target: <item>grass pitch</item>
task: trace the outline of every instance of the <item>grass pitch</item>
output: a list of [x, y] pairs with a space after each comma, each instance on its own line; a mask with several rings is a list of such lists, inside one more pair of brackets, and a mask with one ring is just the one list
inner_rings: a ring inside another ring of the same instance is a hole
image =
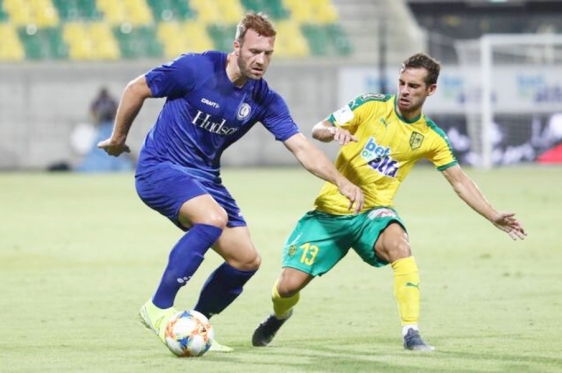
[[[175, 358], [137, 319], [138, 310], [154, 291], [166, 263], [169, 250], [182, 233], [169, 222], [142, 204], [135, 192], [132, 174], [85, 175], [81, 174], [0, 173], [0, 372], [106, 372], [283, 372], [562, 372], [561, 311], [562, 306], [560, 230], [562, 191], [562, 169], [533, 167], [499, 169], [486, 172], [467, 170], [496, 208], [515, 211], [530, 234], [525, 241], [515, 242], [471, 210], [457, 197], [443, 177], [429, 167], [414, 170], [397, 195], [396, 206], [407, 225], [422, 278], [422, 331], [424, 338], [438, 349], [433, 353], [413, 353], [402, 350], [398, 314], [392, 291], [391, 268], [374, 269], [362, 263], [352, 252], [330, 273], [313, 281], [303, 292], [293, 318], [281, 330], [270, 348], [252, 348], [250, 340], [254, 328], [270, 311], [270, 289], [279, 272], [282, 244], [301, 214], [309, 209], [322, 183], [302, 169], [225, 169], [222, 177], [241, 206], [264, 264], [232, 306], [212, 320], [218, 340], [237, 349], [233, 354], [209, 354], [195, 359]], [[203, 265], [177, 298], [178, 308], [189, 308], [195, 303], [199, 289], [209, 273], [221, 262], [215, 253], [209, 252]]]

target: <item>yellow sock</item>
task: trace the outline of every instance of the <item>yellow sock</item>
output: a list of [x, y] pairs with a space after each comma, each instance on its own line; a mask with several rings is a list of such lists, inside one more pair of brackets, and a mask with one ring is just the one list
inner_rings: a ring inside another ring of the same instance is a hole
[[395, 261], [391, 265], [394, 272], [394, 294], [397, 301], [402, 325], [418, 325], [420, 307], [420, 294], [419, 289], [420, 279], [417, 264], [412, 256]]
[[277, 288], [278, 280], [275, 281], [272, 291], [272, 300], [273, 304], [274, 314], [278, 319], [282, 319], [286, 317], [294, 306], [299, 302], [300, 292], [290, 297], [284, 298], [280, 296]]

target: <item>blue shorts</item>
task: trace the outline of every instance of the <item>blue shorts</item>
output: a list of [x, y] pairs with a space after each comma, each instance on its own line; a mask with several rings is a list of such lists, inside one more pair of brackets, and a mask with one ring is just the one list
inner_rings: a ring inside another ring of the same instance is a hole
[[219, 205], [225, 209], [228, 215], [227, 227], [245, 226], [247, 225], [234, 199], [224, 186], [219, 178], [206, 178], [196, 174], [188, 168], [167, 162], [161, 162], [139, 167], [135, 176], [135, 184], [138, 195], [145, 204], [165, 216], [181, 229], [186, 230], [179, 222], [178, 216], [181, 206], [187, 201], [195, 197], [208, 193]]

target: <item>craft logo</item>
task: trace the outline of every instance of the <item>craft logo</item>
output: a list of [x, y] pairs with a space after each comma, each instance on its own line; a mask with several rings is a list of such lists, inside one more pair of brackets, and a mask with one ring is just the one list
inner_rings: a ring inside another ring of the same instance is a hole
[[221, 106], [219, 104], [215, 102], [205, 98], [202, 98], [201, 101], [203, 103], [214, 108], [218, 108], [217, 109]]

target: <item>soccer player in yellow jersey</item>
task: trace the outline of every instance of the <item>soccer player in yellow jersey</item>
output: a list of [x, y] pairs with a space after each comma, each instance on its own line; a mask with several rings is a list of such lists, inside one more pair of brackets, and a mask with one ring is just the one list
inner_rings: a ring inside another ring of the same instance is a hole
[[284, 246], [282, 271], [272, 290], [273, 312], [255, 330], [252, 339], [253, 346], [265, 346], [270, 343], [278, 330], [291, 315], [299, 299], [300, 291], [315, 277], [326, 273], [352, 249], [369, 265], [379, 267], [390, 264], [394, 274], [394, 292], [400, 315], [404, 348], [408, 350], [430, 351], [434, 349], [421, 338], [418, 327], [420, 300], [420, 278], [417, 266], [411, 251], [405, 226], [393, 206], [393, 199], [401, 183], [419, 159], [425, 158], [432, 162], [449, 182], [458, 196], [473, 209], [515, 240], [525, 238], [526, 232], [512, 212], [495, 211], [475, 184], [462, 170], [454, 156], [449, 142], [443, 131], [421, 112], [426, 98], [434, 93], [441, 65], [428, 55], [419, 52], [403, 62], [399, 73], [397, 95], [363, 94], [313, 127], [312, 136], [322, 142], [336, 141], [342, 146], [335, 162], [338, 170], [352, 182], [363, 189], [365, 200], [360, 214], [353, 214], [348, 208], [349, 203], [332, 184], [326, 183], [315, 200], [315, 209], [302, 216]]

